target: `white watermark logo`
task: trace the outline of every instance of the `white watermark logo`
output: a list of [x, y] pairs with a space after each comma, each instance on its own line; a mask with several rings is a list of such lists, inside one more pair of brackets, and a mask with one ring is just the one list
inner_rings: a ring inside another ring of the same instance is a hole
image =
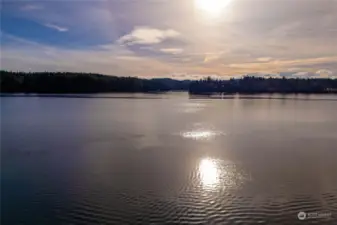
[[307, 212], [307, 213], [303, 211], [302, 211], [298, 213], [297, 216], [299, 220], [314, 219], [326, 218], [330, 218], [331, 216], [331, 212]]
[[298, 215], [298, 219], [300, 220], [304, 220], [306, 217], [306, 213], [304, 212], [299, 212]]

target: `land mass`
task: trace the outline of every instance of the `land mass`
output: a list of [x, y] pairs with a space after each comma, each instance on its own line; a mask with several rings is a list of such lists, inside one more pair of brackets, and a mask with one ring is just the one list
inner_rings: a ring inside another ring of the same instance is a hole
[[133, 77], [125, 77], [111, 76], [89, 73], [48, 72], [22, 72], [0, 71], [0, 88], [1, 93], [51, 93], [55, 94], [60, 93], [97, 93], [120, 92], [155, 92], [178, 91], [187, 91], [191, 94], [204, 95], [219, 93], [224, 94], [245, 93], [249, 94], [264, 93], [337, 93], [337, 79], [327, 79], [319, 78], [311, 79], [307, 78], [303, 79], [297, 78], [288, 79], [284, 78], [269, 78], [251, 77], [247, 76], [239, 79], [221, 80], [217, 80], [209, 78], [196, 81], [186, 80], [176, 80], [167, 78], [144, 79]]
[[177, 91], [187, 91], [189, 87], [190, 81], [186, 80], [182, 81], [167, 78], [149, 79], [142, 79], [134, 77], [126, 77], [110, 76], [98, 74], [86, 73], [50, 72], [38, 72], [30, 73], [18, 72], [0, 71], [1, 87], [1, 92], [4, 93], [96, 93], [119, 92], [154, 92]]

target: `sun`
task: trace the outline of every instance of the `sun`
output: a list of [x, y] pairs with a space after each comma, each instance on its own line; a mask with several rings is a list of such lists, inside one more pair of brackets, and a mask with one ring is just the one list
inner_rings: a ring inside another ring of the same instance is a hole
[[224, 8], [229, 4], [231, 0], [194, 0], [196, 8], [205, 12], [210, 15], [216, 16], [220, 15]]

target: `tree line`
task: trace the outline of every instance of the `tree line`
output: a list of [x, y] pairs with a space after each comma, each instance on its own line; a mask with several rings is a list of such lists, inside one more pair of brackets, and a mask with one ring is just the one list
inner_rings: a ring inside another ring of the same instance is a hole
[[239, 79], [221, 80], [213, 79], [209, 78], [196, 81], [184, 80], [176, 80], [168, 78], [144, 79], [133, 77], [128, 77], [108, 76], [99, 74], [87, 73], [51, 72], [22, 72], [0, 71], [0, 91], [3, 93], [87, 93], [122, 92], [154, 92], [177, 91], [189, 91], [190, 94], [203, 94], [222, 93], [226, 94], [239, 93], [246, 93], [250, 94], [259, 93], [337, 93], [337, 79], [304, 79], [296, 78], [292, 79], [280, 78], [269, 78], [253, 77], [247, 76]]
[[317, 78], [313, 79], [309, 78], [296, 78], [286, 79], [285, 77], [281, 78], [265, 78], [257, 77], [247, 76], [240, 79], [220, 80], [216, 80], [209, 78], [197, 81], [191, 82], [189, 89], [190, 94], [203, 94], [222, 93], [226, 94], [237, 93], [245, 93], [249, 94], [260, 93], [328, 93], [337, 93], [337, 79], [329, 79]]
[[134, 77], [126, 77], [108, 76], [99, 74], [85, 73], [52, 72], [33, 72], [28, 73], [22, 72], [0, 71], [1, 93], [87, 93], [110, 92], [159, 92], [175, 90], [188, 90], [189, 85], [189, 81], [179, 81], [171, 79], [142, 79]]

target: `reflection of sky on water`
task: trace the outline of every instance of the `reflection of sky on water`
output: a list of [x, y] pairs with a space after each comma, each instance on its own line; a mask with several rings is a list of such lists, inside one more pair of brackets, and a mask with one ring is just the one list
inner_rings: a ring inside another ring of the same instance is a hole
[[182, 112], [187, 113], [194, 113], [198, 112], [202, 110], [206, 107], [206, 104], [202, 103], [194, 102], [190, 103], [184, 103], [182, 106], [181, 104], [182, 108]]

